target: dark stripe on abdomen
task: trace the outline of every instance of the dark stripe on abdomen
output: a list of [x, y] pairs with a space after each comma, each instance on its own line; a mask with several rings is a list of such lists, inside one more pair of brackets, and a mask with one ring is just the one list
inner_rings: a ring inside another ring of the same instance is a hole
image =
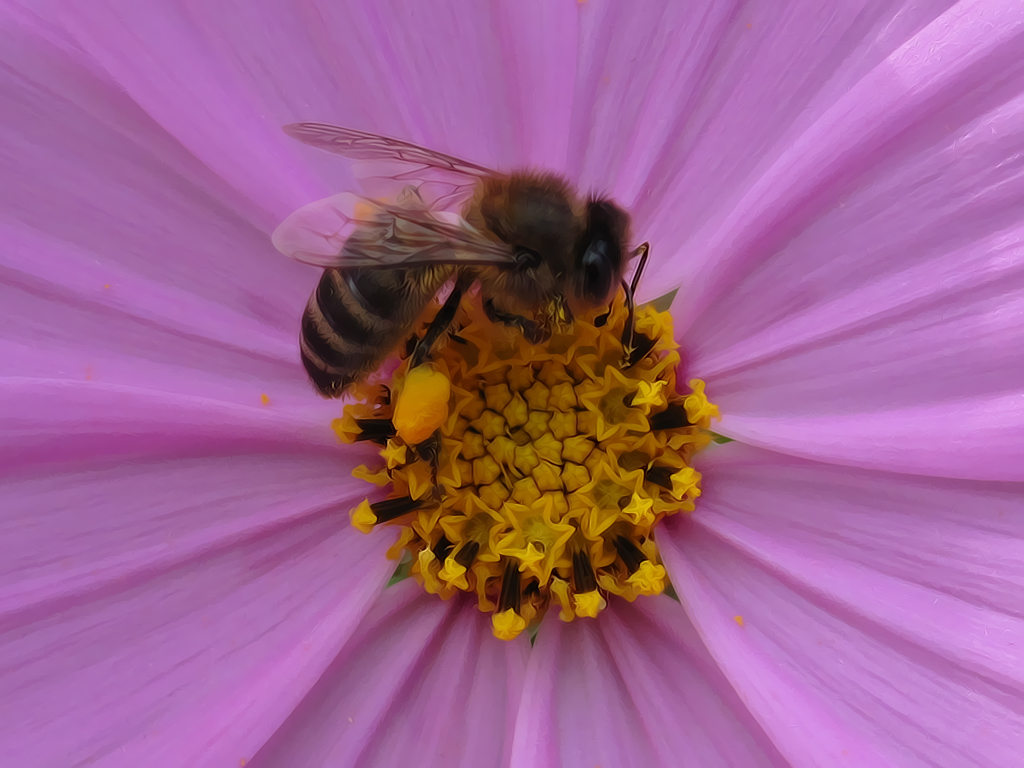
[[374, 308], [366, 307], [359, 297], [352, 295], [345, 283], [345, 274], [336, 270], [326, 270], [319, 281], [315, 294], [317, 304], [324, 318], [334, 332], [344, 340], [347, 346], [368, 344], [371, 340], [370, 331], [349, 308], [350, 304], [357, 303], [366, 311], [376, 314]]
[[397, 287], [406, 283], [408, 270], [402, 269], [376, 270], [370, 269], [351, 269], [344, 272], [346, 287], [366, 311], [386, 320], [394, 314]]
[[302, 316], [301, 329], [302, 337], [311, 353], [327, 367], [349, 372], [359, 368], [365, 356], [360, 354], [347, 354], [336, 349], [321, 331], [311, 313], [312, 308], [308, 307]]
[[338, 396], [341, 392], [342, 388], [348, 385], [353, 378], [349, 375], [341, 375], [329, 373], [321, 368], [317, 361], [310, 357], [304, 349], [300, 349], [301, 360], [310, 380], [321, 393], [326, 396]]

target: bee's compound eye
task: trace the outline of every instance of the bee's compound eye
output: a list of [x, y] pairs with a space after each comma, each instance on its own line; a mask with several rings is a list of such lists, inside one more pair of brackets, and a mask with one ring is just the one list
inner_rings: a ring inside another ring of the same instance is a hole
[[599, 238], [592, 241], [588, 246], [583, 256], [580, 264], [583, 277], [583, 289], [584, 297], [598, 303], [604, 301], [607, 297], [612, 285], [613, 275], [613, 268], [608, 240]]

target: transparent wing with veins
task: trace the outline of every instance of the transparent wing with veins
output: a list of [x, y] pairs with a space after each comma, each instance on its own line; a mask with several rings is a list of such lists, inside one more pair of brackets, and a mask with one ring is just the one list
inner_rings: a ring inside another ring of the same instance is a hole
[[386, 204], [350, 193], [341, 193], [307, 205], [290, 215], [272, 234], [272, 243], [283, 254], [309, 264], [324, 268], [348, 267], [381, 268], [407, 267], [428, 264], [488, 265], [511, 265], [515, 263], [514, 252], [510, 246], [489, 239], [455, 214], [430, 212], [415, 192], [407, 192], [396, 205]]
[[479, 179], [497, 175], [491, 169], [405, 141], [347, 128], [321, 123], [310, 122], [287, 125], [283, 130], [290, 136], [309, 145], [359, 161], [353, 168], [366, 194], [374, 197], [393, 198], [404, 186], [415, 185], [431, 210], [455, 210], [471, 196]]

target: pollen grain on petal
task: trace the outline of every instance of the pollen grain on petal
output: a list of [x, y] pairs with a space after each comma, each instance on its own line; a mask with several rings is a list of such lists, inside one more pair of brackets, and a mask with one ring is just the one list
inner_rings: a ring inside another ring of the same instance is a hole
[[576, 317], [570, 329], [537, 346], [489, 321], [474, 300], [465, 298], [456, 317], [460, 342], [439, 345], [429, 362], [409, 371], [407, 360], [398, 367], [387, 386], [363, 384], [332, 426], [342, 443], [376, 442], [380, 465], [359, 465], [352, 475], [386, 489], [388, 498], [372, 503], [365, 499], [351, 513], [352, 525], [365, 533], [386, 523], [403, 529], [388, 555], [397, 558], [405, 550], [412, 574], [427, 592], [448, 600], [461, 591], [473, 595], [480, 609], [491, 614], [493, 635], [510, 641], [554, 607], [562, 621], [597, 617], [611, 599], [660, 594], [670, 585], [656, 546], [656, 526], [664, 517], [693, 510], [700, 493], [701, 474], [690, 466], [693, 455], [711, 442], [710, 421], [719, 415], [699, 379], [690, 380], [690, 391], [678, 394], [676, 375], [679, 358], [669, 315], [646, 306], [636, 312], [636, 330], [645, 339], [639, 355], [623, 347], [628, 313], [621, 293], [609, 312]]

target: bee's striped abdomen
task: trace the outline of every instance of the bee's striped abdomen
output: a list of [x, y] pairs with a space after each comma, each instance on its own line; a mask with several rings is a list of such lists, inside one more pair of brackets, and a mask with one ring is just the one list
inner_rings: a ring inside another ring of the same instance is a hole
[[443, 280], [433, 279], [436, 268], [423, 267], [414, 269], [326, 269], [317, 287], [307, 304], [302, 320], [300, 346], [303, 365], [320, 394], [331, 397], [339, 396], [346, 386], [373, 371], [409, 331]]

